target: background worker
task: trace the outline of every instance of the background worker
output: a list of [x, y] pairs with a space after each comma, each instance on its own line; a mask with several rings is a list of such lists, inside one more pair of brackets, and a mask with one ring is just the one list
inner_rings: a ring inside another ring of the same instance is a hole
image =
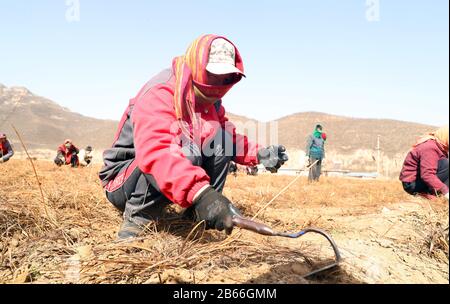
[[93, 155], [92, 154], [93, 150], [92, 146], [88, 145], [85, 149], [81, 149], [78, 155], [79, 161], [81, 166], [88, 167], [91, 165], [93, 159]]
[[55, 164], [59, 166], [66, 165], [71, 165], [71, 167], [78, 167], [79, 165], [79, 160], [78, 156], [79, 150], [76, 146], [73, 145], [72, 140], [68, 139], [66, 139], [62, 145], [58, 147], [57, 154], [56, 158], [54, 160]]
[[237, 177], [238, 167], [236, 163], [232, 161], [231, 160], [229, 164], [229, 168], [228, 172], [229, 174], [233, 174], [234, 177]]
[[307, 140], [306, 149], [306, 157], [308, 166], [309, 166], [315, 163], [309, 170], [308, 181], [312, 182], [313, 181], [318, 181], [320, 177], [321, 173], [322, 162], [325, 157], [325, 143], [327, 139], [326, 133], [323, 132], [323, 128], [319, 123], [315, 128], [312, 134], [308, 136]]
[[430, 199], [434, 198], [439, 194], [444, 195], [448, 202], [449, 196], [449, 163], [448, 159], [449, 145], [449, 127], [447, 125], [434, 132], [427, 134], [420, 138], [408, 153], [405, 159], [399, 178], [402, 182], [404, 190], [411, 195], [417, 194]]
[[0, 133], [0, 163], [4, 163], [10, 160], [10, 159], [14, 154], [14, 152], [10, 143], [7, 138], [6, 134], [2, 133]]

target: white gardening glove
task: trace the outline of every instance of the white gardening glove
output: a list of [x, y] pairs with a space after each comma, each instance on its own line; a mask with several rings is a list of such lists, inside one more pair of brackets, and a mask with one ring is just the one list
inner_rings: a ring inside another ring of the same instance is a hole
[[304, 162], [304, 166], [307, 167], [310, 165], [310, 159], [309, 155], [305, 155]]

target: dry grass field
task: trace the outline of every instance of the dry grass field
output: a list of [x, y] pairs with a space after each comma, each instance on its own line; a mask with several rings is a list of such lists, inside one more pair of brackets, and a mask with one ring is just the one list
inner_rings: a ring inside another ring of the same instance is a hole
[[[333, 256], [327, 243], [319, 237], [310, 234], [298, 239], [262, 236], [236, 228], [230, 237], [215, 231], [204, 231], [192, 223], [179, 219], [180, 209], [173, 206], [168, 209], [165, 219], [151, 225], [142, 237], [131, 242], [117, 242], [116, 236], [122, 217], [105, 198], [97, 177], [99, 167], [72, 169], [67, 167], [58, 168], [49, 162], [35, 161], [40, 188], [29, 161], [14, 159], [0, 167], [0, 283], [305, 283], [449, 283], [448, 262], [448, 203], [441, 199], [430, 201], [406, 195], [397, 180], [369, 180], [323, 177], [319, 183], [309, 184], [303, 176], [287, 191], [276, 199], [257, 219], [278, 230], [296, 232], [307, 226], [319, 227], [329, 232], [337, 243], [344, 258], [340, 268], [306, 280], [302, 276]], [[228, 177], [225, 194], [250, 218], [296, 177], [290, 176], [262, 175], [255, 177], [240, 175]]]

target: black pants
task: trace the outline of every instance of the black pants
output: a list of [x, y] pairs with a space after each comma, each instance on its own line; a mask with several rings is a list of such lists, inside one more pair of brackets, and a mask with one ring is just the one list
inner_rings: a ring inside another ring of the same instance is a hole
[[310, 157], [309, 159], [309, 163], [312, 164], [316, 162], [317, 160], [317, 163], [309, 169], [308, 181], [312, 182], [313, 181], [318, 181], [320, 177], [321, 174], [322, 158], [318, 158]]
[[71, 157], [71, 166], [74, 167], [78, 167], [79, 162], [78, 157], [76, 154], [73, 154]]
[[[162, 215], [164, 207], [171, 203], [160, 191], [152, 175], [144, 174], [137, 166], [120, 188], [113, 192], [106, 192], [108, 200], [117, 208], [123, 212], [124, 219], [128, 219], [138, 224], [143, 225], [147, 224], [150, 220], [159, 218]], [[210, 143], [210, 153], [205, 153], [196, 145], [190, 142], [183, 146], [182, 150], [186, 157], [196, 166], [201, 166], [206, 172], [210, 178], [210, 183], [213, 188], [220, 192], [223, 190], [227, 176], [229, 164], [232, 159], [233, 152], [226, 148], [232, 146], [232, 139], [230, 135], [222, 130], [216, 136]], [[130, 165], [134, 161], [130, 159]]]
[[[436, 194], [435, 189], [430, 189], [428, 185], [419, 177], [418, 177], [416, 181], [412, 182], [403, 182], [403, 187], [406, 192], [412, 195], [419, 193], [432, 194]], [[437, 171], [436, 176], [449, 188], [449, 163], [448, 159], [441, 159], [438, 163]]]

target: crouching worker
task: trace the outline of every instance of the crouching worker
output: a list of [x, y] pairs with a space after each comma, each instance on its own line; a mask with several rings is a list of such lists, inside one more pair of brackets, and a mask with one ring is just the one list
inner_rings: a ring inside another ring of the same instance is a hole
[[123, 213], [124, 220], [118, 236], [123, 239], [137, 236], [149, 222], [161, 217], [164, 207], [171, 203], [175, 203], [186, 209], [185, 214], [189, 214], [197, 221], [205, 221], [207, 229], [225, 230], [227, 234], [231, 233], [233, 226], [231, 218], [239, 212], [222, 193], [230, 161], [245, 165], [255, 165], [261, 162], [274, 173], [288, 160], [284, 147], [274, 146], [263, 148], [235, 132], [234, 126], [228, 122], [222, 104], [222, 98], [244, 75], [244, 71], [242, 59], [238, 51], [230, 41], [223, 37], [212, 35], [204, 35], [197, 39], [188, 49], [185, 55], [174, 59], [171, 69], [165, 70], [150, 80], [130, 102], [122, 118], [112, 147], [103, 153], [104, 166], [99, 173], [108, 200]]
[[91, 165], [93, 157], [92, 153], [93, 149], [92, 146], [88, 146], [84, 149], [80, 150], [79, 155], [79, 161], [81, 166], [88, 167]]
[[232, 160], [229, 164], [228, 174], [229, 172], [229, 174], [233, 174], [234, 177], [237, 177], [238, 168], [236, 163], [233, 161]]
[[78, 167], [79, 165], [79, 160], [78, 156], [79, 150], [76, 146], [75, 147], [70, 139], [66, 139], [63, 145], [59, 146], [57, 151], [57, 155], [55, 159], [54, 160], [55, 164], [59, 166], [66, 165], [71, 165], [71, 167]]
[[4, 163], [8, 161], [14, 154], [14, 152], [10, 143], [7, 138], [6, 134], [2, 133], [0, 133], [0, 163]]
[[427, 198], [433, 198], [439, 194], [444, 195], [448, 202], [449, 196], [449, 163], [448, 159], [449, 143], [449, 129], [447, 125], [432, 133], [426, 135], [419, 139], [412, 149], [407, 155], [400, 174], [400, 180], [402, 181], [404, 190], [409, 194], [414, 195], [418, 194]]

